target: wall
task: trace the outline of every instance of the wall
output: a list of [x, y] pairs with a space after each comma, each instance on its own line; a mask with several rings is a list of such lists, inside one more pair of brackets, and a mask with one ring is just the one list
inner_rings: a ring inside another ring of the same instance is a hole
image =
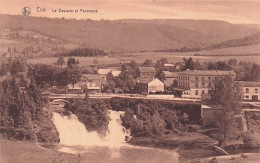
[[[258, 95], [258, 100], [260, 100], [260, 87], [243, 87], [243, 93], [244, 91], [243, 99], [246, 100], [252, 100], [252, 96], [256, 95], [257, 97]], [[246, 93], [246, 88], [250, 89], [249, 90], [249, 93]], [[257, 89], [257, 92], [255, 92], [255, 89]]]

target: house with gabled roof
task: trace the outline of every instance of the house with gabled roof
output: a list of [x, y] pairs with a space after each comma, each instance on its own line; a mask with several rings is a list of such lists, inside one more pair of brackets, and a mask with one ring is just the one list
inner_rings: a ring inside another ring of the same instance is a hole
[[140, 77], [135, 79], [136, 85], [136, 89], [137, 93], [144, 93], [142, 92], [151, 93], [160, 92], [164, 92], [164, 83], [157, 78], [142, 78]]
[[90, 74], [83, 74], [81, 78], [81, 82], [80, 82], [82, 87], [87, 89], [90, 92], [100, 92], [102, 91], [102, 87], [103, 85], [106, 81], [106, 75]]

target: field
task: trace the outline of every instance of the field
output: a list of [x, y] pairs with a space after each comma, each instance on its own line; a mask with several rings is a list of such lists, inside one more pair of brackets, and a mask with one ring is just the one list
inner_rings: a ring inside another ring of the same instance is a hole
[[[129, 62], [133, 60], [134, 60], [138, 63], [142, 63], [147, 59], [151, 59], [155, 63], [157, 59], [164, 58], [162, 57], [167, 58], [170, 63], [174, 63], [182, 61], [182, 60], [185, 56], [185, 58], [191, 57], [196, 60], [199, 60], [200, 62], [219, 61], [228, 60], [231, 58], [235, 58], [239, 61], [246, 61], [255, 62], [259, 64], [260, 64], [260, 54], [258, 55], [251, 55], [248, 53], [246, 53], [250, 55], [240, 55], [241, 56], [235, 55], [238, 53], [234, 53], [226, 56], [221, 56], [210, 55], [218, 51], [222, 50], [224, 49], [221, 49], [217, 50], [203, 51], [203, 54], [208, 54], [208, 55], [202, 56], [194, 56], [194, 54], [199, 52], [151, 52], [129, 53], [124, 53], [112, 54], [108, 56], [104, 57], [74, 57], [79, 60], [79, 66], [82, 67], [88, 66], [92, 64], [93, 64], [93, 60], [96, 59], [97, 60], [99, 65], [114, 64], [118, 64], [122, 62], [120, 61]], [[40, 63], [45, 64], [49, 64], [53, 65], [57, 61], [58, 57], [47, 57], [45, 58], [41, 58], [29, 59], [28, 62], [33, 64]], [[65, 61], [69, 58], [68, 57], [64, 57]], [[258, 46], [259, 48], [259, 54], [260, 52], [260, 46]], [[251, 54], [255, 54], [256, 53], [251, 53]], [[236, 48], [234, 48], [235, 52]], [[222, 53], [217, 53], [220, 54]]]
[[[88, 66], [92, 64], [94, 59], [97, 60], [97, 61], [99, 65], [106, 64], [113, 64], [120, 63], [120, 60], [116, 59], [118, 58], [110, 57], [73, 57], [76, 58], [78, 61], [79, 59], [79, 66], [82, 67]], [[56, 64], [58, 57], [44, 57], [46, 58], [42, 58], [28, 59], [28, 62], [32, 64], [39, 64], [37, 63], [52, 65]], [[68, 59], [68, 57], [64, 57], [65, 63]]]
[[[234, 54], [229, 53], [227, 53], [231, 55], [216, 56], [212, 55], [209, 54], [219, 54], [214, 52], [218, 50], [211, 50], [209, 51], [203, 51], [203, 54], [208, 54], [210, 55], [200, 56], [195, 56], [193, 55], [199, 52], [153, 52], [139, 53], [135, 53], [115, 54], [108, 56], [110, 57], [114, 57], [124, 61], [129, 62], [132, 60], [134, 60], [139, 63], [145, 62], [143, 61], [147, 59], [151, 59], [155, 62], [159, 59], [165, 57], [163, 58], [167, 58], [170, 63], [175, 63], [181, 61], [184, 57], [186, 58], [191, 57], [196, 60], [198, 60], [201, 62], [229, 60], [231, 58], [235, 58], [239, 61], [248, 61], [260, 63], [260, 49], [259, 51], [259, 55], [251, 55], [250, 54], [250, 53], [245, 53], [245, 56], [244, 54], [239, 56], [235, 54], [242, 54], [240, 53], [232, 53]], [[252, 54], [256, 54], [255, 53], [251, 53]], [[250, 55], [246, 55], [246, 54], [248, 54]], [[222, 50], [224, 49], [219, 49]]]

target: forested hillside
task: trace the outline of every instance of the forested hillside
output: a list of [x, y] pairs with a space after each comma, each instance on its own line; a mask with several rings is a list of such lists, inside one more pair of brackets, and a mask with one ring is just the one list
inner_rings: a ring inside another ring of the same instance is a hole
[[201, 20], [123, 20], [111, 21], [107, 20], [95, 21], [89, 19], [85, 20], [63, 19], [40, 18], [34, 17], [15, 16], [5, 15], [0, 15], [0, 28], [7, 28], [16, 31], [33, 31], [49, 37], [58, 39], [65, 42], [77, 44], [83, 44], [90, 48], [99, 48], [111, 52], [122, 52], [145, 51], [155, 51], [169, 49], [194, 48], [202, 48], [223, 42], [228, 40], [241, 38], [252, 35], [258, 32], [257, 29], [240, 26], [221, 21]]

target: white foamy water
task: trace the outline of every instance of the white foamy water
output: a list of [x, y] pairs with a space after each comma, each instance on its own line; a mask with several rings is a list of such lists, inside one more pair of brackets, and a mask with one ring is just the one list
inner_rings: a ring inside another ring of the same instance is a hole
[[61, 114], [53, 112], [53, 119], [54, 125], [55, 125], [58, 132], [59, 132], [60, 144], [67, 145], [87, 145], [91, 146], [102, 145], [102, 140], [96, 132], [88, 132], [85, 127], [84, 124], [79, 121], [76, 115], [72, 114], [68, 116], [62, 116]]
[[110, 119], [108, 126], [108, 131], [105, 138], [101, 139], [97, 132], [88, 132], [85, 127], [84, 124], [79, 121], [76, 115], [71, 113], [69, 116], [63, 116], [59, 113], [53, 112], [53, 121], [55, 126], [59, 133], [60, 140], [60, 144], [67, 145], [75, 145], [96, 146], [113, 146], [117, 147], [123, 145], [124, 145], [125, 139], [126, 136], [130, 136], [130, 133], [121, 125], [122, 123], [120, 116], [124, 114], [122, 113], [124, 112], [110, 111]]
[[146, 162], [154, 163], [161, 162], [178, 162], [178, 154], [174, 151], [169, 151], [150, 148], [140, 147], [128, 145], [125, 141], [126, 136], [130, 137], [130, 132], [125, 129], [122, 125], [122, 122], [120, 116], [124, 114], [124, 112], [110, 111], [110, 120], [108, 126], [108, 131], [105, 138], [102, 139], [97, 132], [88, 132], [85, 127], [85, 125], [78, 120], [77, 116], [71, 113], [68, 117], [55, 112], [53, 112], [53, 121], [56, 128], [59, 133], [60, 143], [59, 147], [59, 151], [68, 153], [77, 154], [81, 153], [81, 158], [83, 163], [88, 162], [120, 163], [133, 162], [141, 163]]

